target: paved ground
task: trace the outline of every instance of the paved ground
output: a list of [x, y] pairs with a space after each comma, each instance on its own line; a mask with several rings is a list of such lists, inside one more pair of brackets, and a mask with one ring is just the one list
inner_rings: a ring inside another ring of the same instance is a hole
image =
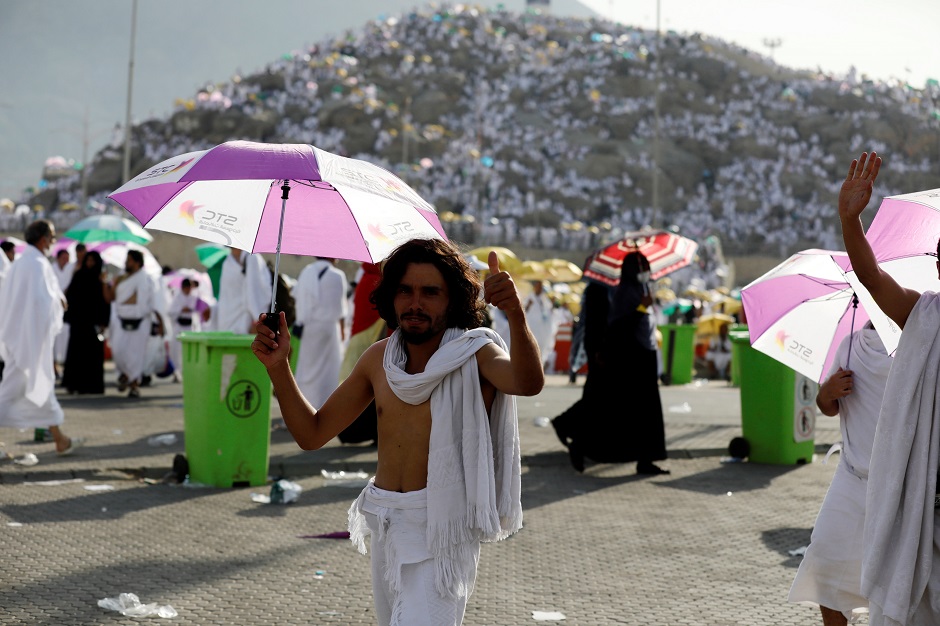
[[[82, 625], [140, 623], [97, 607], [98, 600], [125, 592], [136, 593], [144, 603], [170, 604], [178, 611], [177, 624], [373, 624], [368, 558], [359, 555], [348, 541], [300, 537], [345, 530], [346, 509], [358, 490], [321, 477], [321, 470], [374, 470], [375, 450], [367, 446], [331, 445], [317, 452], [301, 452], [282, 429], [271, 433], [271, 474], [284, 476], [304, 487], [298, 501], [287, 506], [255, 504], [250, 494], [269, 492], [266, 487], [223, 489], [151, 484], [169, 471], [175, 454], [184, 451], [181, 385], [159, 381], [137, 402], [118, 395], [112, 384], [104, 397], [60, 397], [66, 411], [66, 432], [90, 439], [75, 457], [58, 458], [51, 443], [32, 443], [32, 432], [0, 428], [0, 449], [18, 458], [34, 452], [40, 463], [29, 468], [6, 461], [0, 470], [0, 624]], [[518, 399], [523, 452], [525, 529], [506, 542], [484, 546], [477, 588], [468, 606], [466, 625], [534, 625], [533, 611], [560, 611], [572, 625], [736, 625], [820, 623], [815, 609], [786, 603], [786, 596], [800, 559], [787, 552], [805, 545], [836, 463], [784, 466], [721, 462], [731, 438], [740, 434], [739, 390], [716, 382], [662, 388], [672, 476], [639, 478], [631, 465], [590, 465], [584, 475], [574, 473], [551, 428], [540, 427], [538, 418], [557, 415], [579, 397], [582, 388], [554, 376], [539, 397]], [[838, 439], [837, 420], [820, 416], [816, 438], [818, 452]], [[172, 445], [153, 445], [147, 441], [159, 434], [177, 435]], [[278, 425], [276, 402], [272, 419]]]

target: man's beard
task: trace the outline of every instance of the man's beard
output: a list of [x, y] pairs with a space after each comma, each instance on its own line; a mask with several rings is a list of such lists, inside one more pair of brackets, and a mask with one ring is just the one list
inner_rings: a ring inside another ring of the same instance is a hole
[[400, 318], [399, 321], [399, 329], [402, 338], [405, 343], [413, 345], [420, 345], [432, 339], [437, 334], [446, 328], [446, 324], [444, 320], [436, 320], [423, 316], [430, 322], [427, 330], [419, 332], [408, 331], [404, 327]]

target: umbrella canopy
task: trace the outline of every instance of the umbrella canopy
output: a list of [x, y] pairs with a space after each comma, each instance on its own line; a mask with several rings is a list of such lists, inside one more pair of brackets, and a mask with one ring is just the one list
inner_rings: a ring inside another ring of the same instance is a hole
[[305, 144], [266, 144], [234, 140], [207, 150], [175, 156], [141, 173], [108, 196], [129, 211], [144, 226], [258, 253], [278, 253], [336, 258], [375, 263], [384, 259], [397, 245], [416, 237], [447, 239], [433, 207], [396, 176], [373, 164], [336, 155]]
[[[940, 188], [900, 195], [885, 197], [866, 235], [869, 241], [880, 267], [893, 276], [901, 286], [920, 292], [940, 290], [940, 283], [935, 263], [940, 233]], [[856, 289], [860, 301], [871, 314], [872, 320], [889, 353], [893, 354], [900, 339], [901, 329], [880, 310], [867, 290], [860, 283], [847, 260], [845, 264], [847, 281]]]
[[700, 335], [718, 335], [721, 326], [731, 324], [735, 322], [735, 318], [730, 315], [719, 313], [711, 313], [700, 317], [696, 322], [696, 332]]
[[588, 260], [584, 272], [584, 276], [612, 286], [619, 284], [623, 259], [631, 252], [638, 251], [646, 257], [650, 264], [651, 279], [655, 280], [688, 265], [694, 256], [699, 244], [689, 239], [668, 231], [649, 230], [631, 232], [624, 235], [621, 239], [594, 252]]
[[24, 241], [20, 239], [15, 237], [10, 236], [8, 237], [0, 237], [0, 243], [5, 242], [11, 242], [14, 246], [14, 253], [18, 255], [21, 254], [28, 244]]
[[496, 252], [500, 267], [510, 273], [518, 271], [522, 266], [522, 260], [518, 258], [509, 248], [494, 246], [477, 247], [469, 251], [468, 254], [473, 255], [483, 263], [487, 263], [489, 252], [493, 251]]
[[230, 253], [229, 249], [221, 245], [210, 243], [195, 245], [195, 250], [200, 261], [206, 268], [211, 268], [225, 259]]
[[843, 266], [848, 260], [844, 252], [814, 249], [797, 253], [745, 287], [741, 292], [752, 347], [808, 377], [821, 382], [828, 373], [837, 348], [846, 335], [859, 328], [869, 319], [867, 311], [862, 307], [853, 307], [854, 290], [845, 277]]
[[63, 234], [64, 237], [87, 244], [92, 242], [105, 241], [120, 241], [146, 245], [152, 242], [153, 237], [140, 226], [131, 220], [114, 215], [105, 214], [87, 217], [79, 221]]
[[574, 263], [565, 259], [555, 258], [542, 260], [542, 265], [547, 269], [551, 276], [550, 280], [553, 282], [566, 283], [571, 283], [580, 281], [584, 275], [581, 269]]
[[[140, 251], [144, 260], [143, 268], [147, 273], [159, 277], [162, 273], [162, 267], [151, 252], [144, 246], [131, 242], [109, 241], [99, 241], [86, 244], [86, 251], [96, 251], [102, 258], [103, 263], [107, 266], [112, 273], [123, 273], [128, 250], [133, 249]], [[67, 237], [62, 237], [55, 242], [50, 250], [53, 257], [61, 250], [67, 250], [71, 258], [75, 259], [75, 248], [79, 242]]]

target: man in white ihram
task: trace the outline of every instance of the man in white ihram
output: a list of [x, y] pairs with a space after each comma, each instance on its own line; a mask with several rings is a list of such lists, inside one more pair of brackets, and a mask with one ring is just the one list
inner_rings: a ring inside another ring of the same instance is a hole
[[893, 358], [888, 355], [878, 333], [870, 323], [844, 339], [837, 350], [829, 377], [820, 387], [816, 401], [823, 414], [830, 416], [839, 415], [842, 434], [840, 461], [814, 525], [810, 544], [804, 556], [790, 591], [789, 601], [811, 603], [819, 606], [825, 626], [846, 626], [853, 613], [867, 611], [868, 603], [860, 591], [866, 496], [873, 443], [885, 389]]
[[[63, 293], [67, 290], [76, 267], [71, 261], [69, 252], [65, 249], [61, 249], [57, 253], [52, 267], [60, 288]], [[69, 324], [66, 322], [56, 337], [54, 347], [54, 362], [57, 370], [64, 366], [69, 338]]]
[[58, 455], [68, 455], [82, 442], [77, 438], [71, 439], [62, 433], [60, 427], [64, 420], [64, 414], [54, 392], [55, 381], [52, 350], [55, 336], [61, 328], [66, 298], [59, 288], [50, 263], [45, 256], [55, 239], [55, 228], [48, 220], [38, 220], [28, 226], [24, 235], [28, 245], [22, 254], [7, 270], [0, 287], [0, 358], [4, 363], [3, 378], [0, 382], [0, 426], [19, 428], [48, 428], [52, 435]]
[[875, 152], [853, 161], [839, 195], [838, 208], [846, 250], [857, 276], [881, 310], [903, 330], [887, 382], [872, 451], [864, 526], [861, 592], [869, 601], [869, 623], [873, 626], [923, 626], [940, 624], [940, 526], [935, 502], [937, 483], [940, 419], [940, 294], [929, 291], [922, 293], [902, 287], [878, 265], [860, 218], [872, 195], [873, 185], [882, 163]]
[[244, 334], [249, 333], [260, 312], [269, 312], [272, 286], [272, 278], [263, 257], [230, 246], [230, 254], [224, 259], [221, 273], [219, 293], [216, 309], [216, 330]]
[[163, 336], [165, 327], [159, 311], [158, 293], [159, 283], [143, 269], [144, 260], [141, 251], [132, 249], [127, 252], [125, 264], [125, 273], [117, 279], [115, 286], [115, 298], [110, 329], [112, 341], [112, 356], [116, 369], [119, 373], [118, 390], [122, 392], [129, 387], [128, 397], [135, 398], [140, 396], [139, 388], [147, 360], [147, 346], [155, 314], [160, 329], [159, 334]]
[[297, 382], [301, 392], [313, 406], [321, 406], [338, 385], [343, 357], [344, 324], [347, 313], [347, 280], [345, 274], [334, 266], [334, 259], [319, 258], [302, 270], [293, 291], [296, 305], [296, 325], [302, 326], [296, 376]]

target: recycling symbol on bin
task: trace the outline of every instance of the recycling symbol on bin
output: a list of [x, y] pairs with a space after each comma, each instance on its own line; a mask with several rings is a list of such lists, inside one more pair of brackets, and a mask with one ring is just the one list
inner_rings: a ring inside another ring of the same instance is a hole
[[259, 387], [253, 382], [249, 380], [240, 380], [229, 386], [226, 398], [226, 405], [230, 413], [235, 416], [241, 418], [246, 418], [251, 416], [257, 412], [261, 403], [261, 396]]

